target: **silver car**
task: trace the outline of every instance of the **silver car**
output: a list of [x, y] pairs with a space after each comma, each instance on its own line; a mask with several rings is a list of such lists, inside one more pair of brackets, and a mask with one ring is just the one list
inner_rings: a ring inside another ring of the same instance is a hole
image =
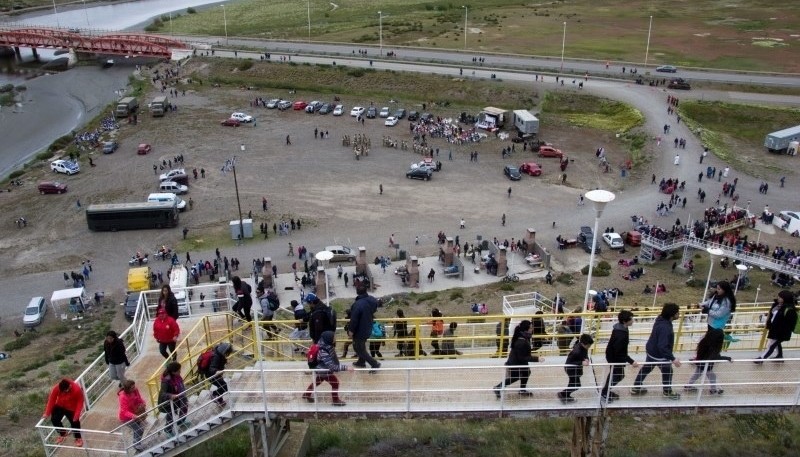
[[328, 246], [324, 249], [334, 254], [330, 261], [331, 262], [354, 262], [356, 258], [356, 254], [351, 248], [339, 245], [332, 246]]

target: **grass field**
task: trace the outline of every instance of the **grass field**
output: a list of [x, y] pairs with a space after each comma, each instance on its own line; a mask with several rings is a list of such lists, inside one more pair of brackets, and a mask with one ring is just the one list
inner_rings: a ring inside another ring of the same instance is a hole
[[[618, 61], [636, 65], [644, 63], [650, 15], [654, 18], [647, 63], [763, 71], [799, 72], [800, 62], [796, 57], [800, 39], [795, 32], [800, 24], [800, 10], [790, 3], [768, 0], [723, 3], [711, 0], [681, 1], [659, 4], [645, 0], [593, 2], [589, 0], [577, 0], [538, 4], [510, 3], [497, 0], [488, 0], [475, 4], [467, 4], [467, 50], [474, 51], [560, 56], [566, 21], [565, 57]], [[381, 24], [384, 47], [403, 46], [463, 49], [465, 10], [458, 4], [442, 0], [410, 0], [402, 2], [354, 0], [335, 4], [317, 0], [301, 3], [287, 1], [245, 0], [227, 4], [225, 10], [229, 35], [281, 39], [308, 40], [310, 11], [310, 40], [379, 45]], [[172, 18], [172, 27], [176, 33], [191, 33], [225, 36], [223, 10], [217, 6]], [[162, 21], [161, 31], [166, 30], [167, 23]]]

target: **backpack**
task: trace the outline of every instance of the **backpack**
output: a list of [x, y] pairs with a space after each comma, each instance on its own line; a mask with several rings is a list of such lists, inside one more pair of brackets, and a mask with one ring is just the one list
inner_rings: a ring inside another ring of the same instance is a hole
[[271, 311], [275, 311], [279, 309], [280, 307], [280, 301], [276, 293], [272, 292], [269, 292], [267, 296], [268, 305], [268, 309]]
[[199, 374], [206, 376], [207, 373], [214, 355], [214, 348], [210, 348], [199, 356], [196, 363], [198, 375]]
[[331, 306], [327, 306], [321, 310], [316, 310], [311, 313], [310, 320], [314, 322], [315, 328], [319, 330], [320, 335], [324, 331], [336, 331], [337, 325], [337, 319], [336, 312]]
[[374, 320], [372, 327], [371, 338], [385, 338], [386, 336], [386, 332], [385, 327], [382, 323], [375, 321]]
[[316, 369], [319, 363], [318, 357], [319, 349], [319, 344], [314, 343], [310, 347], [306, 354], [308, 367], [312, 369]]

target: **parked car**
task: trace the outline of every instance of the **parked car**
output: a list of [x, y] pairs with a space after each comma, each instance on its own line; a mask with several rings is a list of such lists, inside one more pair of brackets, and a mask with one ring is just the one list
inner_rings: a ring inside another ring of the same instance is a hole
[[333, 112], [332, 114], [335, 116], [340, 116], [343, 114], [344, 110], [344, 106], [340, 104], [339, 104], [334, 107]]
[[293, 105], [291, 101], [285, 100], [281, 100], [277, 105], [278, 110], [282, 110], [281, 111], [289, 109]]
[[23, 323], [25, 327], [33, 327], [42, 323], [47, 310], [46, 303], [44, 297], [33, 297], [24, 310]]
[[411, 121], [415, 121], [419, 119], [419, 113], [416, 111], [410, 111], [408, 114], [408, 120]]
[[308, 113], [313, 113], [317, 112], [321, 108], [323, 103], [315, 100], [311, 102], [305, 107], [305, 111]]
[[[587, 226], [580, 226], [580, 232], [577, 237], [577, 241], [583, 248], [587, 253], [591, 253], [591, 248], [593, 241], [593, 232], [591, 228]], [[595, 254], [600, 254], [601, 249], [598, 243], [595, 248]]]
[[434, 116], [430, 113], [422, 113], [422, 115], [420, 117], [420, 121], [424, 123], [428, 123], [433, 122], [434, 118]]
[[690, 90], [691, 87], [690, 83], [682, 78], [676, 78], [671, 80], [668, 84], [668, 89], [683, 90]]
[[615, 233], [604, 233], [602, 237], [605, 243], [612, 249], [621, 249], [624, 245], [623, 239], [619, 234]]
[[103, 154], [110, 154], [114, 152], [118, 149], [119, 145], [116, 141], [107, 141], [103, 143], [103, 147], [102, 150]]
[[327, 246], [325, 250], [333, 253], [333, 256], [330, 260], [330, 262], [340, 262], [344, 261], [349, 262], [354, 262], [356, 258], [356, 254], [351, 248], [338, 245], [333, 246]]
[[266, 108], [270, 109], [274, 109], [278, 107], [278, 104], [282, 101], [279, 99], [272, 99], [266, 104]]
[[63, 173], [69, 175], [75, 174], [79, 172], [80, 168], [79, 164], [73, 161], [69, 160], [58, 159], [50, 163], [51, 170], [54, 172]]
[[225, 120], [221, 121], [221, 125], [224, 126], [231, 126], [236, 127], [240, 126], [241, 122], [236, 119], [230, 118]]
[[67, 185], [56, 181], [43, 181], [38, 184], [37, 188], [41, 194], [61, 194], [67, 192]]
[[399, 119], [395, 117], [391, 116], [392, 117], [388, 117], [385, 122], [385, 126], [395, 126], [399, 121]]
[[145, 155], [151, 152], [152, 148], [150, 144], [143, 143], [138, 145], [137, 154], [140, 155]]
[[394, 114], [394, 118], [395, 117], [401, 120], [401, 119], [405, 118], [406, 114], [406, 110], [402, 108], [397, 108]]
[[504, 168], [504, 173], [510, 180], [515, 181], [519, 180], [521, 179], [521, 175], [518, 168], [514, 166], [506, 165]]
[[294, 111], [295, 110], [303, 110], [307, 107], [308, 103], [304, 101], [300, 100], [299, 101], [295, 101], [292, 106]]
[[417, 167], [412, 166], [406, 173], [406, 177], [410, 179], [419, 179], [427, 181], [431, 179], [433, 173], [432, 169], [427, 167], [415, 166]]
[[656, 71], [658, 72], [675, 73], [677, 72], [677, 68], [675, 66], [669, 65], [664, 65], [656, 67]]
[[329, 114], [333, 110], [333, 106], [329, 103], [324, 103], [320, 108], [318, 112], [318, 113], [322, 115]]
[[173, 169], [167, 172], [160, 175], [159, 178], [160, 181], [173, 180], [178, 177], [187, 176], [184, 168], [179, 168]]
[[240, 122], [247, 123], [253, 122], [254, 118], [251, 116], [244, 113], [239, 112], [235, 112], [231, 114], [230, 118], [236, 120]]
[[415, 164], [412, 164], [412, 168], [415, 166], [422, 168], [428, 169], [433, 172], [439, 171], [437, 169], [437, 164], [438, 163], [434, 162], [432, 158], [428, 157]]
[[541, 145], [538, 152], [539, 157], [551, 157], [562, 158], [563, 154], [561, 150], [547, 145]]
[[362, 116], [365, 112], [365, 108], [358, 106], [355, 107], [350, 110], [350, 115], [353, 117]]
[[531, 176], [539, 176], [542, 174], [542, 170], [539, 164], [532, 162], [527, 162], [522, 164], [519, 168], [520, 172], [527, 174]]
[[124, 305], [124, 314], [127, 319], [132, 320], [135, 316], [141, 292], [128, 292], [126, 295]]
[[370, 107], [367, 109], [366, 116], [366, 117], [371, 119], [376, 117], [377, 115], [377, 109], [374, 107]]
[[389, 107], [382, 107], [379, 113], [379, 117], [384, 118], [388, 118], [390, 115]]

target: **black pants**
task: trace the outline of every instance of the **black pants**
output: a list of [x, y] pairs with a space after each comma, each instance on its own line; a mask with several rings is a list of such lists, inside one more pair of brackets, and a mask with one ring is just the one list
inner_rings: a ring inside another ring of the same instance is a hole
[[182, 396], [177, 399], [170, 401], [163, 405], [162, 411], [166, 413], [165, 422], [165, 429], [172, 433], [173, 415], [177, 415], [177, 425], [182, 425], [185, 421], [185, 417], [188, 410], [188, 400]]
[[773, 351], [777, 350], [776, 358], [783, 358], [783, 354], [782, 341], [778, 340], [772, 340], [774, 341], [769, 347], [766, 353], [761, 358], [765, 359], [769, 358]]
[[356, 353], [358, 358], [354, 365], [364, 367], [367, 362], [373, 368], [377, 368], [380, 364], [368, 353], [366, 345], [367, 341], [358, 339], [353, 339], [353, 348]]
[[237, 311], [240, 316], [248, 322], [252, 322], [251, 310], [251, 306], [247, 306], [245, 305], [238, 309]]
[[212, 393], [212, 398], [216, 399], [223, 396], [228, 390], [228, 386], [221, 373], [212, 377], [210, 380], [215, 389]]
[[609, 390], [620, 382], [624, 379], [625, 373], [625, 369], [624, 365], [615, 365], [611, 367], [611, 371], [601, 392], [601, 395], [605, 398], [608, 394]]
[[171, 357], [174, 361], [176, 357], [175, 350], [176, 352], [176, 342], [170, 342], [168, 343], [159, 343], [159, 350], [161, 354], [165, 359]]
[[520, 380], [520, 386], [523, 390], [526, 388], [531, 372], [529, 368], [513, 368], [508, 370], [508, 376], [501, 384], [495, 387], [506, 387], [515, 382]]
[[52, 411], [51, 416], [51, 423], [58, 428], [58, 433], [62, 436], [67, 435], [68, 431], [61, 428], [63, 424], [62, 420], [66, 417], [69, 422], [72, 429], [77, 429], [73, 433], [76, 439], [81, 438], [81, 433], [77, 430], [81, 428], [80, 420], [73, 420], [75, 413], [58, 406], [55, 406]]
[[566, 366], [565, 371], [568, 377], [568, 384], [567, 388], [563, 392], [565, 396], [569, 397], [574, 392], [578, 390], [581, 386], [581, 377], [583, 373], [582, 367], [570, 366]]

